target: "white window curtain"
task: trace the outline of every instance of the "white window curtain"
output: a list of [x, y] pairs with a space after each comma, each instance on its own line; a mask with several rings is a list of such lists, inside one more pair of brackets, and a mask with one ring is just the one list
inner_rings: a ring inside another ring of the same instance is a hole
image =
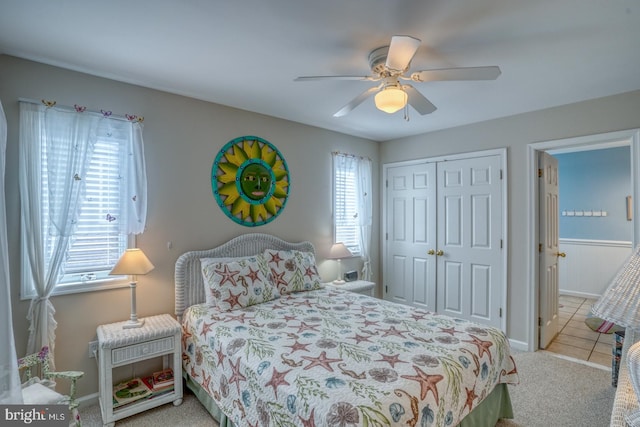
[[356, 193], [358, 197], [357, 204], [361, 249], [361, 256], [363, 260], [362, 275], [363, 280], [370, 281], [372, 275], [370, 263], [370, 254], [372, 223], [372, 167], [371, 160], [367, 158], [357, 158], [357, 186]]
[[333, 156], [334, 166], [334, 226], [336, 230], [336, 239], [341, 240], [352, 252], [356, 251], [363, 260], [362, 279], [371, 280], [370, 255], [372, 217], [372, 167], [370, 159], [343, 153], [334, 152]]
[[3, 344], [0, 353], [0, 404], [22, 404], [21, 386], [18, 372], [17, 357], [13, 332], [10, 282], [6, 214], [5, 185], [6, 149], [7, 123], [3, 108], [0, 101], [0, 314], [0, 340]]
[[[129, 200], [129, 191], [122, 191], [122, 196], [127, 198], [125, 218], [121, 220], [121, 233], [139, 233], [144, 230], [146, 214], [146, 185], [141, 124], [110, 118], [97, 114], [41, 105], [28, 102], [20, 102], [19, 180], [21, 199], [22, 251], [28, 255], [23, 260], [24, 279], [32, 282], [37, 294], [31, 301], [28, 316], [30, 323], [27, 353], [34, 353], [44, 346], [49, 346], [51, 354], [55, 354], [55, 310], [49, 298], [64, 271], [64, 265], [68, 246], [74, 232], [84, 194], [84, 178], [92, 157], [94, 147], [98, 138], [112, 132], [130, 132], [131, 141], [121, 177], [123, 189], [133, 188], [138, 191], [135, 200]], [[41, 181], [47, 179], [49, 194], [41, 194]], [[43, 213], [49, 214], [43, 219]]]

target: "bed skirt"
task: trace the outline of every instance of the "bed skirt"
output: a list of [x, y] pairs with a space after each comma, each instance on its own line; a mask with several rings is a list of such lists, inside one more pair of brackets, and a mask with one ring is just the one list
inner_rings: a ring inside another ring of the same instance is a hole
[[[457, 427], [494, 427], [499, 419], [509, 419], [513, 418], [513, 413], [512, 406], [507, 384], [499, 383], [484, 401], [474, 408], [472, 412], [466, 416]], [[220, 427], [235, 427], [231, 420], [222, 412], [211, 397], [200, 385], [195, 382], [183, 371], [183, 376], [187, 386], [194, 394], [214, 419], [218, 422]]]

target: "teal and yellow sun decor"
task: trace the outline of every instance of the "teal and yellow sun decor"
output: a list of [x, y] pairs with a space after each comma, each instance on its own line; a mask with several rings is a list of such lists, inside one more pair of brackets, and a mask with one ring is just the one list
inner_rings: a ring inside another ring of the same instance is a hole
[[290, 184], [290, 178], [288, 169], [285, 159], [276, 147], [265, 139], [253, 136], [243, 136], [229, 141], [218, 153], [212, 166], [211, 177], [212, 190], [218, 204], [228, 217], [237, 223], [246, 226], [258, 226], [266, 224], [275, 219], [284, 208], [287, 200]]

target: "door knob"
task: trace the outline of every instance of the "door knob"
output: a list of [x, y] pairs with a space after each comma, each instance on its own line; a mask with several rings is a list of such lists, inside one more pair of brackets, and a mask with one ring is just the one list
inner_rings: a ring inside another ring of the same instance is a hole
[[427, 253], [429, 254], [427, 255], [433, 255], [435, 254], [435, 250], [434, 249], [430, 249]]
[[438, 250], [436, 253], [437, 256], [443, 256], [444, 254], [443, 250]]
[[562, 252], [560, 252], [556, 254], [557, 257], [561, 257], [565, 258], [566, 257], [566, 253]]

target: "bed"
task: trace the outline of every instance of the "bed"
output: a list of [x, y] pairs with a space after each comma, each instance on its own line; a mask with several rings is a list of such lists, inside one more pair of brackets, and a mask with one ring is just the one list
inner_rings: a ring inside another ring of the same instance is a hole
[[175, 273], [175, 314], [182, 325], [183, 375], [187, 385], [222, 427], [267, 426], [381, 426], [389, 425], [430, 426], [495, 426], [498, 419], [513, 417], [507, 384], [518, 383], [517, 370], [505, 335], [497, 329], [322, 285], [317, 274], [313, 245], [308, 242], [290, 243], [268, 234], [253, 233], [240, 236], [214, 249], [186, 252], [177, 259]]

